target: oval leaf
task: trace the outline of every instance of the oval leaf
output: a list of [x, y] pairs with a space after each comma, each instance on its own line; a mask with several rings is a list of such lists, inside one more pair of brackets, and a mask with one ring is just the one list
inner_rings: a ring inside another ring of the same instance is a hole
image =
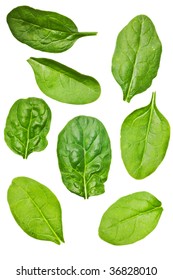
[[64, 65], [53, 60], [48, 59], [44, 58], [29, 58], [28, 61], [30, 65], [31, 65], [35, 75], [36, 81], [41, 91], [48, 96], [56, 100], [64, 103], [75, 104], [85, 104], [90, 103], [96, 100], [100, 95], [101, 89], [99, 83], [93, 78], [89, 76], [84, 75]]
[[100, 238], [109, 243], [115, 245], [125, 245], [133, 243], [142, 239], [154, 230], [157, 225], [163, 210], [161, 206], [161, 202], [154, 196], [147, 192], [137, 192], [121, 198], [118, 200], [111, 206], [108, 209], [104, 214], [101, 220], [99, 228], [99, 234]]
[[47, 52], [56, 53], [62, 52], [68, 49], [73, 46], [77, 39], [81, 37], [93, 35], [97, 35], [97, 32], [79, 32], [76, 26], [72, 20], [60, 14], [54, 12], [38, 10], [27, 6], [19, 6], [12, 10], [7, 16], [7, 22], [12, 33], [15, 38], [21, 42], [26, 44], [31, 47], [38, 50]]
[[41, 151], [45, 149], [47, 145], [47, 141], [46, 137], [48, 133], [50, 128], [51, 116], [51, 112], [47, 104], [42, 99], [36, 98], [30, 98], [26, 99], [20, 99], [15, 102], [11, 108], [8, 115], [6, 122], [6, 126], [4, 132], [5, 141], [10, 149], [17, 154], [22, 156], [25, 160], [33, 151]]
[[126, 168], [130, 175], [136, 179], [142, 179], [154, 172], [162, 161], [166, 153], [169, 141], [170, 135], [170, 127], [168, 122], [164, 116], [160, 113], [156, 106], [155, 99], [155, 93], [153, 93], [151, 103], [147, 106], [134, 111], [125, 119], [122, 125], [121, 130], [121, 148], [122, 158]]
[[59, 134], [58, 139], [57, 151], [59, 166], [61, 173], [63, 182], [68, 190], [76, 194], [85, 198], [86, 198], [104, 193], [104, 183], [107, 179], [111, 161], [111, 150], [109, 137], [105, 128], [101, 122], [97, 119], [92, 117], [82, 116], [78, 116], [70, 121]]
[[131, 98], [137, 94], [145, 91], [151, 85], [152, 81], [156, 76], [158, 71], [162, 49], [161, 43], [158, 36], [154, 26], [151, 20], [147, 16], [143, 15], [139, 15], [131, 20], [127, 26], [125, 26], [119, 34], [117, 39], [116, 46], [113, 56], [112, 63], [112, 72], [115, 79], [121, 87], [123, 91], [123, 99], [128, 102], [130, 102]]
[[59, 244], [64, 241], [62, 229], [62, 220], [61, 207], [59, 202], [55, 195], [45, 186], [34, 180], [26, 177], [16, 177], [12, 182], [8, 190], [8, 201], [12, 214], [14, 218], [18, 224], [26, 233], [32, 237], [37, 239], [51, 241], [57, 244]]

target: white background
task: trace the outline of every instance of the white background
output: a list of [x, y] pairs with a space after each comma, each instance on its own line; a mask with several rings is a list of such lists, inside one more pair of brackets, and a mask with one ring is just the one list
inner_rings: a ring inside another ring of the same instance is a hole
[[[110, 266], [156, 266], [158, 270], [158, 276], [134, 276], [133, 279], [147, 279], [168, 280], [172, 279], [173, 219], [173, 142], [171, 138], [165, 159], [154, 173], [146, 179], [138, 181], [129, 176], [122, 162], [119, 142], [121, 125], [125, 117], [134, 110], [147, 105], [150, 101], [152, 90], [157, 92], [156, 100], [158, 108], [173, 126], [172, 106], [173, 102], [173, 91], [172, 87], [173, 75], [173, 30], [172, 1], [166, 0], [105, 0], [83, 0], [15, 1], [0, 0], [0, 32], [1, 36], [0, 57], [1, 80], [0, 85], [0, 153], [0, 256], [1, 261], [0, 274], [1, 279], [29, 279], [29, 277], [16, 276], [16, 269], [22, 265], [28, 268], [39, 266], [43, 268], [67, 268], [73, 265], [77, 268], [96, 268], [108, 270]], [[104, 124], [110, 136], [112, 147], [112, 162], [108, 180], [105, 184], [105, 194], [85, 200], [69, 192], [62, 183], [58, 166], [56, 153], [57, 135], [71, 118], [81, 114], [96, 117]], [[144, 14], [150, 17], [155, 25], [163, 46], [160, 69], [150, 88], [145, 92], [134, 97], [129, 104], [123, 101], [121, 89], [114, 79], [111, 73], [111, 62], [117, 36], [120, 30], [136, 15]], [[50, 188], [57, 196], [62, 206], [65, 243], [59, 246], [50, 242], [33, 239], [23, 232], [12, 217], [6, 198], [8, 188], [13, 178], [20, 176], [25, 176], [35, 179]], [[78, 27], [79, 31], [98, 31], [98, 35], [79, 39], [72, 48], [63, 53], [57, 54], [44, 53], [33, 49], [17, 41], [12, 35], [6, 22], [6, 16], [11, 10], [20, 5], [25, 5], [44, 10], [54, 11], [67, 16], [73, 20]], [[101, 240], [98, 236], [98, 227], [102, 215], [109, 206], [122, 196], [138, 191], [146, 190], [161, 200], [164, 210], [158, 225], [154, 231], [144, 239], [131, 245], [121, 246], [113, 246]], [[48, 146], [43, 152], [31, 154], [28, 159], [24, 160], [9, 149], [4, 141], [4, 128], [9, 109], [18, 98], [34, 97], [43, 98], [51, 108], [52, 114], [51, 128], [48, 137]], [[36, 84], [33, 72], [30, 66], [26, 61], [30, 56], [51, 58], [69, 66], [84, 74], [93, 76], [100, 82], [102, 90], [100, 98], [94, 103], [87, 105], [73, 105], [63, 104], [47, 97], [41, 92]], [[111, 276], [107, 273], [100, 276], [68, 276], [68, 279], [128, 279], [128, 276]], [[67, 276], [41, 276], [41, 279], [67, 279]], [[34, 280], [40, 278], [37, 276], [29, 276]]]

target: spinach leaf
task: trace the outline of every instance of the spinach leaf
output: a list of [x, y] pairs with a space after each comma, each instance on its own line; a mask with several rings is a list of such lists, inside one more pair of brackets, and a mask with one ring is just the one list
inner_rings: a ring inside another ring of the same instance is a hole
[[45, 149], [47, 145], [47, 141], [46, 136], [49, 132], [51, 119], [51, 113], [50, 109], [46, 103], [41, 99], [32, 97], [34, 98], [22, 99], [18, 99], [13, 105], [10, 110], [6, 121], [6, 125], [4, 131], [4, 137], [7, 144], [10, 149], [17, 154], [22, 156], [25, 160], [33, 151], [41, 151]]
[[55, 195], [47, 187], [32, 179], [25, 177], [18, 177], [13, 179], [12, 183], [9, 188], [7, 197], [11, 212], [14, 218], [18, 224], [26, 233], [32, 237], [37, 239], [51, 241], [57, 244], [59, 244], [64, 241], [62, 229], [62, 218], [61, 207], [59, 202]]
[[29, 58], [28, 61], [30, 65], [31, 65], [35, 75], [36, 81], [41, 91], [48, 96], [52, 98], [61, 102], [73, 104], [85, 104], [90, 103], [96, 100], [100, 95], [101, 89], [99, 83], [93, 78], [89, 76], [84, 75], [62, 64], [50, 59], [42, 58]]
[[76, 26], [72, 20], [67, 17], [57, 13], [48, 11], [44, 11], [36, 9], [26, 6], [20, 6], [13, 9], [7, 16], [7, 22], [12, 33], [15, 38], [21, 42], [26, 44], [31, 47], [38, 50], [47, 52], [56, 53], [63, 52], [72, 47], [76, 40], [80, 38], [85, 36], [96, 35], [98, 32], [79, 32]]
[[110, 206], [104, 214], [101, 220], [99, 228], [99, 234], [100, 238], [109, 243], [115, 245], [125, 245], [133, 243], [142, 239], [154, 230], [157, 225], [163, 210], [161, 206], [161, 202], [155, 197], [151, 194], [147, 192], [138, 192], [123, 197], [116, 201], [114, 204]]
[[67, 124], [60, 133], [58, 137], [57, 151], [59, 166], [63, 182], [68, 190], [86, 199], [92, 196], [98, 195], [104, 193], [104, 183], [107, 179], [111, 161], [111, 149], [109, 137], [105, 128], [101, 122], [97, 119], [92, 117], [84, 116], [78, 116], [71, 120]]
[[144, 91], [149, 88], [153, 80], [156, 76], [158, 71], [162, 49], [161, 43], [157, 34], [154, 26], [151, 20], [147, 16], [143, 15], [139, 15], [131, 20], [128, 25], [124, 27], [118, 36], [115, 49], [112, 60], [112, 72], [115, 79], [121, 87], [123, 91], [123, 99], [128, 102], [130, 102], [131, 98], [136, 95]]
[[151, 101], [149, 105], [145, 107], [136, 110], [129, 115], [124, 121], [121, 128], [121, 148], [122, 158], [124, 163], [127, 170], [131, 176], [137, 179], [142, 179], [153, 173], [162, 161], [166, 153], [169, 141], [170, 135], [170, 127], [168, 122], [164, 116], [160, 113], [156, 106], [155, 98], [156, 94], [153, 93]]

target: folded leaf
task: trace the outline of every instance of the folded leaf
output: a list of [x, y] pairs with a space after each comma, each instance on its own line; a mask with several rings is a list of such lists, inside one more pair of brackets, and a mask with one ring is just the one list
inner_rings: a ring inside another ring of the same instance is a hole
[[6, 126], [4, 132], [5, 141], [10, 149], [17, 154], [22, 156], [25, 160], [33, 151], [41, 151], [45, 149], [48, 143], [46, 137], [49, 131], [50, 127], [51, 117], [51, 113], [50, 109], [46, 103], [46, 102], [41, 99], [32, 97], [34, 98], [20, 99], [15, 102], [11, 108], [8, 115], [6, 122]]
[[97, 119], [92, 117], [82, 116], [78, 116], [67, 123], [67, 124], [60, 133], [58, 137], [57, 153], [58, 157], [59, 166], [63, 182], [68, 190], [76, 194], [85, 198], [101, 194], [104, 192], [104, 183], [107, 179], [111, 161], [111, 149], [109, 137], [105, 128], [101, 122]]
[[101, 220], [99, 228], [99, 234], [100, 238], [109, 243], [115, 245], [125, 245], [133, 243], [142, 239], [154, 230], [157, 225], [163, 210], [161, 206], [161, 202], [154, 196], [147, 192], [137, 192], [123, 197], [118, 200], [111, 206], [108, 209], [104, 214]]
[[158, 71], [162, 49], [161, 43], [158, 36], [154, 26], [151, 20], [147, 16], [143, 15], [139, 15], [132, 19], [127, 26], [125, 26], [119, 34], [117, 39], [116, 46], [113, 56], [112, 61], [112, 72], [115, 79], [121, 87], [123, 91], [123, 99], [128, 102], [137, 94], [144, 92], [151, 85], [152, 81], [156, 76]]
[[12, 182], [8, 190], [8, 201], [12, 214], [14, 218], [18, 224], [26, 233], [32, 237], [37, 239], [51, 241], [57, 244], [59, 244], [64, 241], [62, 229], [62, 220], [61, 207], [59, 202], [55, 195], [45, 186], [34, 180], [26, 177], [16, 177]]
[[56, 53], [63, 52], [72, 47], [76, 40], [80, 38], [85, 36], [96, 35], [96, 32], [79, 32], [76, 26], [72, 20], [67, 17], [57, 13], [48, 11], [44, 11], [36, 9], [26, 6], [20, 6], [13, 9], [7, 16], [7, 22], [12, 33], [15, 38], [21, 42], [26, 44], [31, 47], [38, 50], [47, 52]]
[[84, 75], [56, 61], [44, 58], [29, 58], [28, 61], [32, 68], [34, 72], [36, 81], [41, 91], [48, 96], [56, 100], [64, 103], [77, 104], [85, 104], [90, 103], [94, 101], [99, 98], [101, 90], [99, 83], [93, 78], [89, 76]]
[[170, 127], [168, 122], [164, 116], [160, 113], [156, 106], [155, 98], [156, 94], [153, 92], [151, 103], [147, 106], [136, 110], [129, 115], [124, 121], [121, 128], [121, 150], [122, 158], [126, 168], [130, 175], [136, 179], [142, 179], [148, 176], [155, 171], [162, 161], [166, 153], [170, 137]]

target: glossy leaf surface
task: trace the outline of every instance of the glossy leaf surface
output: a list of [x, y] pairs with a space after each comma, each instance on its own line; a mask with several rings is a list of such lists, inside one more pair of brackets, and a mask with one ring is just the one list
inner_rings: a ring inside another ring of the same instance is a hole
[[18, 224], [26, 233], [32, 237], [37, 239], [51, 241], [57, 244], [59, 244], [64, 241], [62, 229], [62, 218], [61, 207], [59, 202], [55, 195], [45, 186], [34, 180], [26, 177], [16, 177], [12, 182], [8, 190], [8, 201], [12, 214], [14, 218]]
[[33, 48], [42, 51], [56, 53], [65, 51], [74, 45], [77, 39], [85, 36], [96, 35], [96, 32], [79, 32], [76, 26], [72, 20], [65, 16], [55, 12], [38, 10], [27, 6], [20, 6], [13, 9], [7, 16], [7, 22], [12, 33], [15, 38], [21, 42], [24, 43]]
[[138, 192], [123, 197], [116, 201], [114, 204], [110, 206], [104, 214], [101, 220], [99, 228], [99, 234], [100, 238], [109, 243], [115, 245], [125, 245], [133, 243], [142, 239], [154, 230], [157, 225], [163, 210], [161, 206], [161, 202], [154, 196], [147, 192]]
[[29, 58], [28, 61], [32, 68], [34, 72], [36, 81], [41, 91], [48, 96], [56, 100], [64, 103], [77, 104], [85, 104], [90, 103], [94, 101], [99, 98], [101, 90], [99, 83], [93, 78], [89, 76], [84, 75], [64, 65], [53, 60], [48, 59], [44, 58]]
[[156, 94], [153, 93], [151, 102], [148, 106], [138, 109], [131, 113], [124, 121], [121, 128], [121, 152], [123, 161], [127, 170], [131, 176], [137, 179], [142, 179], [146, 177], [155, 171], [162, 161], [166, 153], [169, 141], [170, 135], [170, 127], [168, 122], [164, 116], [159, 111], [156, 106], [155, 98]]
[[124, 27], [118, 36], [115, 49], [112, 60], [112, 72], [115, 79], [121, 87], [123, 91], [123, 99], [128, 102], [132, 99], [135, 95], [145, 91], [151, 85], [152, 81], [156, 76], [158, 71], [162, 49], [162, 46], [156, 31], [155, 27], [152, 22], [147, 16], [143, 15], [139, 15], [131, 20], [128, 25]]
[[76, 194], [85, 198], [86, 198], [104, 193], [104, 183], [107, 179], [111, 161], [111, 150], [109, 137], [105, 128], [101, 122], [97, 119], [92, 117], [82, 116], [78, 116], [67, 123], [63, 130], [59, 133], [58, 140], [57, 151], [59, 166], [63, 182], [68, 190]]
[[4, 132], [5, 141], [10, 149], [17, 154], [22, 156], [25, 160], [32, 152], [36, 151], [38, 152], [45, 149], [48, 143], [46, 137], [48, 133], [50, 128], [51, 116], [51, 112], [47, 104], [41, 99], [32, 97], [34, 98], [20, 99], [15, 102], [11, 108], [8, 115], [6, 122], [6, 126]]

